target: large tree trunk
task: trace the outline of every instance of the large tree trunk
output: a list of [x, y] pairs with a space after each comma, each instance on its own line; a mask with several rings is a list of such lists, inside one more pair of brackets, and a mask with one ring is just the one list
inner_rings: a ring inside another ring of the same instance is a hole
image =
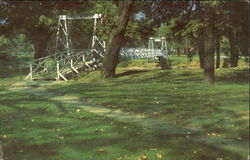
[[239, 56], [238, 51], [236, 40], [235, 36], [232, 34], [230, 34], [229, 37], [230, 53], [230, 61], [231, 67], [237, 67], [238, 63]]
[[205, 52], [204, 54], [205, 48], [205, 44], [203, 35], [201, 35], [198, 39], [198, 50], [199, 56], [200, 68], [204, 68], [204, 58]]
[[47, 45], [46, 46], [47, 42], [45, 41], [40, 41], [38, 40], [33, 43], [34, 44], [35, 52], [34, 57], [35, 59], [43, 57], [47, 55], [46, 51]]
[[214, 73], [214, 36], [212, 31], [212, 27], [210, 24], [205, 31], [205, 37], [207, 37], [203, 40], [205, 40], [205, 49], [204, 66], [204, 79], [205, 83], [210, 84], [214, 84], [215, 80]]
[[216, 39], [216, 68], [220, 68], [220, 39], [218, 36]]
[[115, 16], [114, 21], [114, 28], [113, 28], [108, 41], [107, 46], [107, 51], [104, 57], [103, 66], [103, 77], [108, 78], [116, 77], [115, 76], [115, 70], [119, 60], [119, 53], [124, 37], [124, 36], [129, 19], [129, 18], [131, 14], [134, 1], [132, 0], [128, 0], [130, 1], [120, 1], [119, 4], [117, 16]]
[[177, 55], [180, 56], [180, 47], [177, 47]]
[[47, 46], [49, 45], [48, 43], [49, 39], [50, 35], [49, 37], [48, 31], [41, 27], [39, 28], [38, 28], [29, 34], [29, 35], [31, 39], [32, 44], [34, 45], [35, 51], [34, 57], [35, 59], [43, 57], [47, 55], [49, 53], [46, 53]]

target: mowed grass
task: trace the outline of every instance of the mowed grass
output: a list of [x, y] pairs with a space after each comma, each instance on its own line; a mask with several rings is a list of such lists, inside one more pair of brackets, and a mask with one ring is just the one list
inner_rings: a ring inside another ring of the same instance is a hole
[[1, 127], [1, 139], [5, 160], [79, 160], [83, 159], [90, 160], [139, 160], [143, 160], [147, 159], [154, 160], [161, 159], [170, 160], [174, 159], [179, 160], [187, 159], [194, 160], [210, 160], [219, 158], [228, 159], [244, 159], [238, 154], [229, 152], [222, 149], [216, 149], [213, 147], [197, 142], [196, 143], [188, 137], [181, 135], [173, 135], [150, 130], [146, 128], [142, 128], [129, 123], [123, 123], [115, 121], [111, 119], [89, 113], [76, 106], [61, 104], [57, 102], [27, 94], [19, 93], [12, 93], [1, 97], [0, 113]]
[[241, 66], [237, 68], [224, 68], [216, 69], [216, 83], [213, 87], [203, 83], [203, 70], [198, 68], [190, 68], [166, 70], [147, 69], [144, 64], [140, 60], [136, 60], [143, 67], [135, 69], [135, 61], [131, 62], [131, 67], [128, 63], [125, 70], [123, 65], [118, 71], [118, 77], [113, 79], [102, 79], [99, 71], [93, 72], [74, 81], [69, 81], [50, 90], [62, 94], [75, 94], [81, 97], [87, 103], [94, 104], [116, 109], [120, 109], [126, 112], [136, 113], [162, 120], [186, 127], [200, 128], [206, 131], [208, 135], [218, 135], [244, 142], [248, 141], [249, 97], [249, 82], [248, 80], [249, 74], [247, 65], [243, 66], [244, 62], [240, 62]]
[[[200, 142], [194, 142], [191, 136], [173, 135], [152, 130], [129, 123], [118, 122], [112, 119], [99, 116], [87, 112], [76, 106], [64, 104], [44, 98], [22, 93], [13, 93], [0, 96], [0, 110], [1, 130], [0, 134], [5, 160], [78, 160], [82, 159], [91, 160], [155, 160], [159, 159], [170, 160], [222, 160], [245, 160], [247, 155], [222, 149]], [[187, 68], [192, 65], [184, 62], [187, 60], [176, 57], [179, 61], [178, 63], [173, 57], [173, 70], [162, 71], [156, 68], [154, 63], [149, 63], [145, 60], [138, 60], [127, 62], [119, 65], [117, 78], [111, 79], [102, 79], [99, 71], [92, 72], [82, 77], [75, 77], [75, 79], [53, 87], [48, 90], [60, 95], [69, 94], [80, 96], [87, 103], [94, 104], [109, 108], [120, 109], [126, 112], [142, 114], [146, 116], [186, 127], [200, 128], [206, 132], [206, 137], [221, 137], [235, 140], [240, 143], [248, 141], [248, 90], [248, 67], [242, 62], [239, 68], [224, 68], [216, 70], [216, 85], [208, 86], [202, 83], [202, 70], [197, 68]], [[12, 75], [1, 78], [0, 83], [3, 91], [12, 83], [5, 79], [16, 81]], [[237, 151], [237, 143], [234, 150]], [[188, 67], [183, 68], [183, 64]]]

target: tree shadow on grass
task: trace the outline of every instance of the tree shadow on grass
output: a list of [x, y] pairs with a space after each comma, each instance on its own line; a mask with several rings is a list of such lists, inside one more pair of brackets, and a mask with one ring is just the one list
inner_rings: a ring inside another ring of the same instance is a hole
[[116, 74], [115, 78], [116, 77], [117, 78], [125, 76], [129, 76], [130, 75], [139, 73], [148, 72], [148, 70], [128, 70], [130, 71], [126, 71], [122, 73]]
[[249, 83], [249, 69], [247, 68], [246, 68], [239, 70], [235, 70], [232, 72], [226, 74], [226, 75], [224, 74], [216, 76], [216, 80], [219, 82], [224, 82], [236, 84]]
[[[125, 154], [138, 156], [152, 148], [160, 149], [166, 156], [172, 155], [173, 159], [181, 160], [186, 159], [190, 159], [197, 160], [202, 159], [206, 160], [215, 159], [217, 155], [231, 157], [232, 160], [241, 158], [236, 154], [223, 150], [204, 145], [203, 143], [195, 143], [190, 139], [183, 137], [183, 135], [176, 135], [166, 132], [148, 131], [141, 127], [130, 124], [118, 122], [111, 119], [83, 112], [82, 113], [76, 112], [76, 108], [71, 106], [67, 106], [57, 101], [42, 99], [36, 100], [41, 102], [40, 104], [36, 102], [34, 108], [30, 108], [31, 106], [25, 106], [21, 109], [19, 105], [27, 101], [31, 103], [37, 101], [31, 96], [27, 96], [8, 104], [8, 108], [14, 108], [14, 112], [5, 113], [4, 117], [1, 117], [3, 120], [11, 114], [16, 114], [15, 120], [5, 122], [8, 127], [4, 127], [4, 132], [11, 134], [10, 138], [4, 140], [5, 145], [4, 147], [6, 156], [14, 160], [26, 159], [53, 160], [63, 160], [70, 159], [74, 160], [83, 159], [97, 159], [101, 160], [112, 159], [116, 159]], [[196, 155], [192, 153], [199, 148], [201, 148], [203, 152]], [[54, 129], [61, 129], [61, 131], [56, 130], [52, 132], [44, 129]], [[100, 129], [104, 128], [103, 131], [96, 132], [95, 128]], [[104, 149], [105, 152], [97, 152], [97, 149]], [[86, 124], [87, 119], [82, 119], [81, 116], [90, 118]], [[35, 119], [35, 122], [30, 122], [30, 119]], [[45, 119], [39, 119], [43, 115]], [[27, 130], [23, 131], [23, 127], [27, 128]], [[78, 157], [74, 156], [76, 154], [80, 155]], [[157, 149], [154, 154], [158, 153]], [[44, 109], [40, 110], [42, 106]]]

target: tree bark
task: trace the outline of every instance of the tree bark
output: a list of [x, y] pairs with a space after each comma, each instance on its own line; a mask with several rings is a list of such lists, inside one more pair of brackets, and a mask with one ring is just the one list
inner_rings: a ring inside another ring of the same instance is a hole
[[214, 73], [214, 37], [211, 24], [206, 28], [205, 33], [205, 37], [207, 37], [203, 40], [205, 40], [205, 52], [204, 63], [204, 79], [205, 83], [210, 84], [210, 85], [214, 84], [215, 80]]
[[180, 56], [180, 47], [175, 48], [177, 49], [177, 55]]
[[115, 73], [116, 67], [119, 61], [119, 53], [124, 37], [124, 36], [129, 19], [129, 18], [131, 14], [134, 2], [133, 0], [128, 0], [130, 1], [120, 1], [119, 3], [117, 16], [115, 16], [114, 21], [114, 25], [109, 38], [107, 45], [107, 49], [106, 53], [104, 57], [103, 64], [103, 72], [102, 70], [103, 77], [107, 78], [111, 78], [115, 77]]
[[216, 68], [220, 68], [220, 39], [221, 38], [217, 37], [216, 42]]
[[230, 34], [229, 37], [230, 53], [230, 61], [231, 67], [236, 67], [238, 66], [238, 62], [239, 56], [237, 45], [235, 36], [232, 34]]
[[48, 41], [41, 41], [37, 40], [33, 43], [35, 50], [34, 59], [35, 57], [35, 59], [43, 57], [47, 55], [46, 52], [47, 44], [46, 46], [47, 42]]
[[45, 28], [39, 27], [41, 28], [38, 28], [29, 34], [32, 44], [34, 45], [35, 51], [34, 57], [35, 59], [43, 57], [47, 55], [49, 53], [46, 53], [47, 45], [48, 45], [49, 37], [50, 37], [48, 33], [48, 30], [43, 29]]
[[203, 35], [199, 37], [198, 40], [198, 50], [199, 56], [200, 68], [204, 68], [204, 58], [205, 52], [204, 54], [205, 50], [205, 44]]

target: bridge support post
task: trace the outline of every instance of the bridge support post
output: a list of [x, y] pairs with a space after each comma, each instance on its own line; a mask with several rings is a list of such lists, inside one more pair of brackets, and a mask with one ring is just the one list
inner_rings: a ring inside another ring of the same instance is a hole
[[85, 57], [83, 53], [82, 57], [82, 61], [85, 62]]
[[33, 74], [32, 71], [33, 73], [32, 62], [30, 62], [30, 63], [30, 80], [33, 80]]
[[76, 68], [74, 68], [73, 64], [73, 60], [72, 59], [70, 60], [71, 70], [72, 68], [74, 72], [75, 71], [77, 73], [79, 73]]
[[60, 70], [59, 66], [59, 62], [57, 60], [57, 66], [56, 64], [57, 68], [57, 76], [56, 80], [59, 81], [60, 79], [60, 72], [59, 68]]

